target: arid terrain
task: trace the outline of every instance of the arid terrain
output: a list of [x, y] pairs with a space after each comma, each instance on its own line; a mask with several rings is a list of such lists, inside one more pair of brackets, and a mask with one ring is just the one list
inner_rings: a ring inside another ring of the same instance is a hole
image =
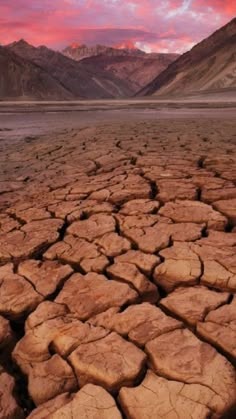
[[64, 104], [0, 104], [0, 419], [8, 419], [86, 419], [215, 419], [235, 401], [236, 329], [236, 110], [231, 101], [224, 104], [203, 102], [194, 105], [192, 98], [188, 104], [137, 101], [132, 104], [117, 102], [111, 106], [109, 102]]

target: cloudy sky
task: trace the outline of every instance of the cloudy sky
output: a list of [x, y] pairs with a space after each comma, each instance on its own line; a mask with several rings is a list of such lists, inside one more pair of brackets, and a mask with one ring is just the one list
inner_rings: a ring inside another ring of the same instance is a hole
[[134, 46], [148, 51], [177, 52], [184, 52], [236, 16], [236, 0], [104, 0], [0, 0], [0, 44], [6, 44], [22, 38], [37, 46], [43, 44], [56, 49], [61, 49], [71, 43], [84, 43], [89, 45], [100, 44], [117, 46], [124, 45]]

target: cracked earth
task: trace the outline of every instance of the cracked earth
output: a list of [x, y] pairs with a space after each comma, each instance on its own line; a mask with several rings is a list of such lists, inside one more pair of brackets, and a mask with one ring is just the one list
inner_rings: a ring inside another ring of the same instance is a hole
[[216, 418], [235, 401], [236, 325], [236, 145], [235, 124], [228, 120], [195, 120], [130, 122], [97, 125], [80, 130], [71, 130], [59, 134], [0, 144], [0, 419], [60, 419], [65, 418], [122, 419], [197, 419]]

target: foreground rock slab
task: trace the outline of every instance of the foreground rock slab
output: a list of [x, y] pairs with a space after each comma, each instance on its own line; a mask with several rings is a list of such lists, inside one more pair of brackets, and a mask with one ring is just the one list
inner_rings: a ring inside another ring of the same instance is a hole
[[71, 419], [76, 418], [87, 419], [85, 418], [102, 419], [108, 419], [112, 418], [117, 419], [122, 419], [122, 416], [117, 407], [115, 401], [111, 395], [101, 387], [90, 384], [88, 384], [81, 389], [78, 393], [70, 395], [66, 394], [66, 393], [44, 404], [32, 412], [28, 419], [44, 419], [48, 418], [57, 419], [66, 418]]
[[[50, 360], [53, 356], [50, 352], [57, 353], [62, 357], [65, 358], [74, 350], [83, 343], [93, 342], [108, 335], [109, 331], [99, 327], [90, 327], [87, 323], [85, 324], [70, 315], [66, 313], [56, 315], [48, 318], [38, 309], [38, 324], [28, 329], [23, 337], [17, 344], [12, 354], [15, 361], [25, 374], [29, 374], [34, 364]], [[43, 303], [43, 308], [45, 311], [45, 303]], [[39, 319], [41, 313], [41, 321]]]
[[163, 263], [157, 266], [154, 272], [154, 280], [156, 284], [161, 286], [165, 290], [169, 292], [178, 286], [189, 286], [197, 284], [201, 276], [202, 272], [201, 266], [201, 262], [198, 256], [192, 249], [190, 244], [186, 243], [181, 243], [176, 242], [170, 247], [160, 252], [160, 254], [165, 260]]
[[[206, 405], [212, 410], [216, 412], [221, 412], [233, 403], [235, 399], [236, 382], [235, 379], [235, 371], [232, 365], [210, 345], [201, 341], [192, 333], [188, 330], [184, 329], [178, 329], [160, 336], [146, 344], [146, 350], [150, 358], [150, 363], [157, 374], [166, 377], [171, 380], [176, 380], [188, 384], [193, 384], [197, 385], [201, 394], [202, 400], [206, 401]], [[195, 396], [199, 396], [196, 391]]]
[[[161, 221], [155, 223], [155, 225], [149, 226], [142, 225], [139, 227], [131, 226], [130, 228], [122, 227], [121, 229], [124, 235], [130, 240], [142, 251], [148, 253], [154, 253], [168, 247], [171, 241], [175, 241], [186, 242], [193, 241], [201, 238], [201, 232], [205, 226], [203, 224], [191, 223], [187, 223], [173, 224], [165, 218], [159, 220]], [[135, 220], [135, 224], [138, 224], [138, 220]]]
[[106, 234], [99, 239], [95, 240], [95, 242], [98, 246], [100, 251], [106, 255], [108, 257], [115, 257], [131, 249], [131, 243], [125, 238], [118, 235], [117, 233], [112, 232]]
[[158, 180], [157, 182], [159, 191], [157, 197], [161, 202], [165, 202], [174, 201], [177, 199], [188, 200], [196, 200], [197, 198], [197, 188], [192, 182], [187, 179], [183, 179], [181, 180]]
[[43, 300], [43, 296], [36, 292], [33, 286], [23, 277], [19, 275], [14, 273], [13, 268], [13, 264], [10, 263], [1, 267], [0, 268], [0, 314], [2, 314], [6, 317], [11, 320], [16, 320], [21, 318], [35, 309], [39, 303]]
[[228, 218], [231, 224], [235, 226], [236, 224], [236, 198], [233, 199], [221, 200], [214, 202], [214, 207]]
[[55, 261], [48, 261], [44, 262], [33, 260], [28, 260], [21, 263], [18, 268], [18, 273], [28, 279], [33, 285], [38, 293], [42, 294], [45, 297], [49, 296], [55, 292], [65, 281], [73, 272], [73, 269], [68, 265], [62, 265]]
[[[150, 196], [151, 190], [150, 186], [147, 181], [144, 180], [141, 176], [133, 174], [129, 174], [120, 184], [113, 185], [108, 188], [100, 190], [101, 191], [93, 192], [90, 196], [90, 198], [100, 201], [108, 201], [113, 204], [118, 205], [124, 204], [127, 200], [128, 201], [135, 199], [148, 199]], [[111, 166], [108, 170], [112, 170]]]
[[9, 217], [8, 215], [4, 214], [0, 214], [0, 235], [11, 232], [11, 231], [16, 229], [20, 227], [20, 225], [18, 221]]
[[236, 298], [234, 295], [232, 302], [217, 309], [210, 312], [206, 317], [204, 322], [199, 322], [197, 325], [197, 331], [199, 334], [201, 336], [214, 346], [218, 348], [236, 365]]
[[115, 331], [121, 335], [128, 336], [130, 341], [134, 342], [137, 346], [144, 346], [149, 341], [162, 334], [178, 328], [182, 328], [183, 324], [179, 321], [167, 315], [157, 307], [148, 303], [144, 303], [137, 305], [132, 305], [120, 313], [118, 308], [111, 308], [105, 312], [91, 318], [88, 322], [96, 326], [100, 326], [106, 328], [106, 329]]
[[122, 262], [117, 262], [107, 268], [107, 272], [110, 277], [119, 281], [128, 283], [137, 291], [143, 301], [148, 301], [154, 303], [158, 301], [159, 295], [157, 287], [150, 281], [148, 279], [144, 274], [140, 272], [134, 264]]
[[135, 200], [130, 200], [123, 205], [122, 206], [120, 212], [121, 214], [128, 215], [133, 216], [131, 215], [146, 214], [151, 214], [155, 212], [159, 209], [160, 205], [159, 201], [147, 199], [133, 199]]
[[14, 335], [10, 325], [10, 322], [6, 319], [4, 317], [0, 316], [0, 349], [2, 353], [4, 349], [6, 349], [8, 348], [6, 347], [12, 343], [14, 339]]
[[24, 419], [25, 416], [22, 409], [21, 409], [14, 396], [13, 395], [15, 387], [15, 382], [14, 378], [4, 371], [0, 365], [0, 418], [15, 419]]
[[53, 219], [48, 219], [50, 220], [36, 221], [24, 225], [18, 230], [14, 230], [10, 232], [0, 236], [0, 264], [14, 260], [14, 261], [18, 261], [35, 256], [43, 250], [47, 248], [52, 243], [56, 242], [59, 237], [59, 229], [62, 227], [63, 223], [61, 220]]
[[235, 247], [236, 249], [236, 233], [234, 232], [224, 232], [212, 230], [208, 232], [207, 237], [204, 237], [199, 240], [196, 241], [196, 244], [206, 246], [216, 247], [220, 249], [221, 248]]
[[95, 342], [80, 345], [70, 356], [69, 359], [75, 371], [80, 386], [83, 386], [88, 383], [92, 383], [101, 385], [106, 389], [113, 392], [119, 390], [124, 385], [133, 385], [139, 377], [143, 370], [146, 359], [146, 354], [131, 343], [125, 340], [113, 331], [111, 334]]
[[[49, 311], [46, 319], [45, 311], [39, 309], [37, 314], [38, 324], [28, 329], [22, 339], [17, 343], [12, 355], [14, 360], [23, 373], [27, 376], [27, 382], [28, 392], [35, 405], [39, 405], [67, 391], [76, 391], [78, 388], [78, 383], [71, 364], [68, 360], [69, 355], [78, 348], [90, 343], [91, 341], [91, 347], [109, 334], [109, 331], [103, 328], [90, 326], [89, 324], [85, 324], [68, 314], [57, 312], [54, 308], [54, 315], [51, 307], [51, 314]], [[46, 309], [46, 303], [42, 303], [44, 310]]]
[[183, 321], [191, 326], [195, 326], [198, 321], [202, 321], [208, 313], [223, 304], [226, 304], [228, 300], [230, 295], [227, 293], [221, 293], [214, 291], [202, 286], [196, 286], [194, 287], [180, 287], [166, 297], [161, 300], [160, 305], [174, 315], [182, 319]]
[[71, 402], [72, 398], [71, 394], [69, 393], [64, 393], [46, 402], [34, 409], [28, 417], [28, 419], [49, 419], [51, 416], [53, 414], [62, 407], [63, 407], [70, 402]]
[[70, 365], [58, 355], [56, 354], [48, 360], [40, 363], [31, 364], [28, 370], [28, 388], [29, 394], [36, 405], [39, 405], [45, 402], [62, 393], [69, 391], [75, 391], [78, 386], [76, 378]]
[[102, 236], [107, 233], [114, 232], [115, 230], [115, 222], [114, 218], [110, 215], [102, 214], [97, 214], [90, 217], [86, 220], [78, 221], [70, 225], [68, 229], [67, 228], [68, 233], [72, 234], [80, 238], [85, 239], [91, 241], [96, 238]]
[[92, 273], [83, 276], [79, 274], [75, 274], [68, 280], [59, 294], [55, 301], [58, 303], [67, 305], [71, 313], [75, 313], [77, 318], [81, 320], [86, 320], [90, 317], [103, 311], [113, 306], [120, 307], [126, 304], [135, 302], [138, 298], [138, 294], [126, 284], [120, 283], [116, 281], [108, 280], [105, 276]]
[[70, 264], [73, 268], [77, 269], [81, 269], [85, 272], [93, 272], [102, 273], [106, 267], [109, 263], [109, 262], [106, 256], [102, 254], [98, 247], [95, 243], [91, 243], [84, 239], [80, 239], [69, 234], [65, 236], [64, 240], [56, 243], [47, 250], [44, 254], [44, 259], [52, 261], [57, 260], [63, 263]]
[[170, 218], [174, 221], [179, 223], [180, 222], [206, 223], [208, 229], [219, 230], [219, 231], [224, 230], [227, 223], [227, 218], [220, 213], [215, 210], [210, 206], [204, 203], [192, 201], [177, 201], [173, 203], [168, 203], [160, 209], [159, 214]]
[[151, 275], [152, 271], [153, 271], [154, 267], [160, 263], [160, 259], [158, 256], [144, 253], [140, 251], [136, 250], [131, 250], [119, 256], [118, 256], [114, 259], [116, 263], [117, 262], [127, 263], [131, 263], [137, 266], [143, 273], [147, 275]]
[[202, 240], [201, 243], [197, 242], [192, 245], [192, 249], [199, 257], [202, 262], [203, 266], [203, 272], [201, 278], [201, 284], [214, 288], [218, 290], [223, 291], [236, 292], [236, 255], [234, 247], [221, 246], [219, 242], [216, 247], [217, 241], [214, 246], [208, 245], [204, 245], [204, 240]]
[[[128, 419], [133, 419], [154, 418], [159, 419], [163, 418], [178, 419], [178, 418], [207, 419], [212, 411], [202, 404], [200, 399], [195, 401], [191, 399], [191, 394], [185, 396], [185, 389], [188, 385], [175, 381], [167, 380], [154, 374], [152, 371], [148, 370], [147, 374], [140, 386], [133, 388], [129, 388], [123, 387], [119, 393], [119, 400], [123, 410]], [[192, 386], [191, 392], [198, 390]]]

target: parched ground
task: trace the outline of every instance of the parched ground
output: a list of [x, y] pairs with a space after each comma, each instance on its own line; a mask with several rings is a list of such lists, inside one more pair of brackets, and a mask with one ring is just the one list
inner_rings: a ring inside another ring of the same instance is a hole
[[6, 419], [78, 419], [197, 419], [216, 418], [235, 401], [236, 323], [236, 124], [229, 120], [188, 120], [143, 121], [96, 125], [40, 138], [28, 137], [23, 140], [0, 144], [0, 419]]

